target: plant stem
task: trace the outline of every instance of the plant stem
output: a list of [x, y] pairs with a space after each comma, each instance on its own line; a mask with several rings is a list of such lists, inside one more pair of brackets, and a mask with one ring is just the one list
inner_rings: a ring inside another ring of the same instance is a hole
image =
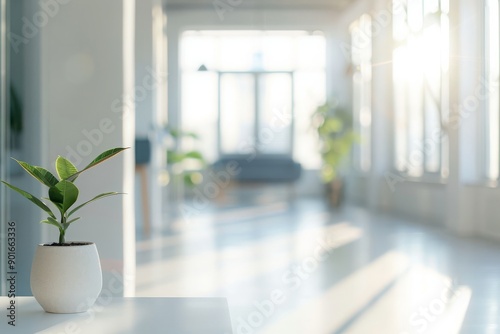
[[61, 230], [60, 232], [59, 239], [59, 244], [61, 244], [65, 243], [65, 231]]
[[65, 213], [61, 213], [61, 224], [63, 228], [61, 230], [60, 228], [59, 244], [61, 244], [65, 243], [65, 238], [66, 224], [66, 218], [64, 214]]

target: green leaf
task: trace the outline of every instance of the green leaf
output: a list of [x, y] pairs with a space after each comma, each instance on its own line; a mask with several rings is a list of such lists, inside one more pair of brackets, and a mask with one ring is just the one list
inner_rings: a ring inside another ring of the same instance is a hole
[[182, 162], [188, 159], [197, 160], [200, 162], [204, 163], [204, 159], [202, 154], [200, 152], [196, 151], [181, 152], [177, 152], [173, 150], [167, 150], [167, 163], [169, 164], [173, 164], [177, 163]]
[[181, 134], [180, 131], [179, 131], [175, 129], [169, 129], [168, 131], [172, 137], [176, 139], [180, 137]]
[[[57, 156], [59, 157], [56, 160], [56, 170], [58, 175], [61, 180], [63, 180], [67, 179], [78, 172], [77, 168], [67, 159], [61, 156]], [[76, 180], [76, 176], [72, 181]]]
[[88, 204], [94, 201], [107, 197], [117, 195], [122, 194], [124, 193], [112, 192], [106, 192], [108, 193], [103, 193], [98, 195], [90, 200], [87, 201], [77, 207], [68, 213], [68, 217], [70, 216], [83, 207]]
[[0, 181], [4, 184], [13, 190], [17, 192], [29, 200], [47, 213], [53, 218], [55, 219], [56, 218], [50, 208], [46, 206], [43, 202], [36, 197], [31, 194], [12, 185], [4, 181]]
[[79, 191], [77, 187], [71, 182], [66, 180], [62, 180], [57, 184], [49, 189], [49, 197], [51, 201], [55, 204], [60, 204], [61, 206], [62, 213], [66, 212], [76, 201], [78, 197]]
[[184, 174], [183, 177], [184, 182], [188, 187], [192, 187], [195, 186], [195, 183], [194, 183], [190, 173], [186, 173], [188, 174]]
[[67, 222], [66, 224], [69, 225], [74, 222], [80, 219], [82, 217], [79, 217], [75, 218]]
[[[64, 214], [63, 204], [59, 203], [52, 202], [52, 204], [54, 204], [61, 213], [62, 214]], [[51, 201], [50, 199], [49, 197], [49, 201]]]
[[34, 166], [22, 161], [17, 160], [13, 158], [21, 167], [33, 177], [43, 184], [49, 187], [51, 187], [58, 183], [58, 181], [56, 177], [51, 173], [47, 170], [43, 168], [38, 166]]
[[82, 170], [83, 171], [93, 167], [116, 155], [125, 150], [129, 148], [128, 147], [126, 148], [114, 148], [106, 151], [97, 156], [93, 161]]
[[44, 223], [55, 226], [56, 227], [60, 230], [63, 230], [63, 228], [61, 224], [55, 219], [51, 217], [49, 217], [45, 220], [42, 220], [41, 223]]
[[167, 131], [174, 139], [178, 139], [182, 137], [189, 137], [198, 140], [199, 138], [198, 134], [194, 132], [184, 131], [179, 130], [175, 129], [167, 129]]
[[200, 139], [198, 134], [193, 132], [182, 132], [181, 134], [182, 136], [187, 137], [198, 140]]
[[176, 163], [181, 162], [185, 159], [185, 155], [181, 153], [177, 153], [176, 151], [171, 150], [167, 150], [167, 162], [168, 164], [172, 164]]
[[114, 148], [106, 151], [102, 153], [98, 156], [88, 165], [83, 169], [80, 171], [72, 175], [67, 178], [68, 181], [73, 182], [78, 176], [78, 175], [87, 170], [107, 160], [125, 150], [129, 148], [128, 147], [126, 148]]
[[185, 154], [186, 158], [199, 160], [201, 161], [205, 160], [203, 158], [203, 156], [200, 152], [196, 151], [190, 151]]
[[343, 128], [343, 124], [341, 120], [336, 118], [332, 118], [330, 119], [326, 119], [323, 125], [326, 132], [330, 133], [333, 132], [340, 132]]

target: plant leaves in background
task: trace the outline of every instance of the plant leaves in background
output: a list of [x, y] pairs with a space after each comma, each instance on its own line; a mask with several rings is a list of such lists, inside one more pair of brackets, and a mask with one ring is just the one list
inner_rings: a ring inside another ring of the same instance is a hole
[[172, 148], [167, 149], [167, 164], [172, 175], [182, 181], [187, 187], [192, 187], [200, 183], [203, 179], [202, 174], [195, 170], [188, 170], [191, 169], [200, 169], [205, 167], [206, 163], [205, 159], [200, 151], [194, 150], [187, 151], [182, 149], [182, 141], [187, 138], [194, 140], [199, 140], [198, 134], [193, 132], [188, 132], [177, 129], [166, 128], [167, 131], [175, 141], [176, 145]]
[[328, 182], [332, 181], [339, 176], [339, 172], [346, 158], [348, 157], [354, 143], [358, 141], [358, 136], [352, 129], [353, 125], [352, 114], [349, 110], [339, 107], [337, 103], [335, 105], [326, 103], [317, 108], [312, 117], [312, 126], [316, 129], [321, 145], [321, 154], [323, 162], [322, 171], [322, 178], [324, 182]]
[[174, 164], [180, 162], [184, 160], [184, 154], [176, 152], [177, 151], [171, 150], [167, 150], [167, 163], [170, 164]]
[[198, 133], [182, 131], [175, 129], [167, 129], [167, 132], [175, 139], [177, 139], [181, 137], [189, 137], [195, 139], [199, 139]]
[[190, 151], [186, 153], [185, 152], [185, 157], [189, 159], [193, 159], [203, 161], [201, 160], [205, 160], [204, 159], [201, 153], [197, 151]]
[[202, 153], [201, 153], [197, 151], [190, 151], [185, 153], [173, 151], [174, 150], [167, 150], [167, 163], [169, 164], [173, 164], [182, 162], [188, 159], [191, 159], [199, 161], [204, 163], [204, 159]]

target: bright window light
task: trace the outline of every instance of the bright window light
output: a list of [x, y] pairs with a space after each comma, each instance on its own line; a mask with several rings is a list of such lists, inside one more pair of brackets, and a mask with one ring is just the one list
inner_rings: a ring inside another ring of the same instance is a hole
[[485, 161], [486, 167], [486, 177], [490, 180], [498, 180], [500, 163], [499, 159], [500, 149], [500, 138], [499, 131], [500, 121], [499, 112], [500, 108], [499, 97], [499, 67], [500, 57], [499, 42], [500, 38], [499, 17], [499, 0], [486, 0], [485, 14], [486, 18], [485, 23], [486, 25], [485, 30], [486, 34], [485, 39], [486, 51], [485, 58], [485, 69], [486, 81], [488, 85], [489, 93], [486, 103], [486, 117], [485, 121], [486, 135], [486, 157]]
[[421, 1], [395, 0], [394, 6], [404, 6], [406, 11], [399, 10], [394, 12], [393, 36], [394, 40], [393, 61], [394, 137], [394, 164], [397, 170], [414, 177], [420, 177], [426, 174], [432, 174], [441, 178], [448, 176], [448, 149], [445, 138], [446, 132], [442, 124], [446, 123], [448, 115], [448, 102], [449, 38], [448, 3], [443, 0], [429, 0]]
[[186, 31], [181, 36], [180, 62], [181, 72], [181, 122], [183, 130], [196, 132], [202, 138], [197, 147], [211, 163], [225, 154], [246, 154], [253, 150], [260, 154], [290, 155], [305, 168], [319, 168], [321, 161], [318, 151], [309, 149], [316, 146], [315, 134], [310, 125], [312, 112], [325, 101], [326, 89], [325, 61], [326, 53], [326, 40], [322, 32], [292, 31]]
[[369, 171], [371, 164], [371, 121], [372, 115], [371, 104], [372, 74], [372, 30], [371, 17], [368, 15], [363, 15], [351, 25], [350, 29], [351, 33], [353, 80], [353, 122], [356, 133], [360, 135], [360, 143], [354, 147], [354, 163], [356, 168], [363, 172]]

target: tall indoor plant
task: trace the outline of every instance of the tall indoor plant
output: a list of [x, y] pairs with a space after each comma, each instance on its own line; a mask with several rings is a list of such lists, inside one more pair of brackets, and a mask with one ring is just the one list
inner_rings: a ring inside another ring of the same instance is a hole
[[[15, 160], [27, 173], [48, 188], [48, 197], [41, 199], [5, 181], [0, 181], [5, 185], [23, 196], [46, 213], [48, 217], [40, 222], [55, 226], [59, 231], [59, 237], [58, 242], [39, 245], [36, 250], [31, 273], [31, 287], [34, 296], [46, 312], [57, 313], [69, 313], [84, 312], [95, 302], [102, 288], [102, 275], [97, 248], [93, 242], [66, 242], [67, 229], [81, 217], [73, 217], [82, 208], [93, 201], [120, 194], [116, 192], [108, 192], [100, 194], [74, 207], [79, 197], [79, 190], [75, 183], [78, 177], [84, 172], [122, 152], [125, 148], [113, 148], [99, 155], [80, 171], [67, 159], [60, 156], [56, 159], [55, 166], [57, 177], [48, 170], [42, 167], [32, 165], [22, 161]], [[46, 199], [52, 204], [52, 209], [42, 200]], [[58, 218], [54, 212], [60, 213]]]
[[[200, 182], [202, 178], [199, 170], [206, 166], [206, 161], [201, 151], [192, 149], [193, 150], [182, 150], [182, 142], [185, 140], [190, 140], [196, 142], [200, 140], [198, 134], [193, 132], [187, 132], [176, 129], [168, 128], [166, 130], [168, 134], [173, 140], [172, 148], [167, 148], [167, 165], [169, 168], [171, 175], [176, 178], [181, 178], [184, 185], [188, 187], [193, 187]], [[195, 166], [196, 170], [190, 169], [190, 164]]]
[[327, 191], [329, 199], [329, 203], [334, 206], [339, 206], [341, 202], [344, 185], [341, 173], [341, 169], [353, 146], [358, 137], [353, 129], [351, 112], [339, 106], [338, 103], [325, 103], [317, 108], [313, 115], [313, 125], [317, 132], [320, 144], [320, 149], [322, 160], [321, 176], [323, 181], [327, 186]]

